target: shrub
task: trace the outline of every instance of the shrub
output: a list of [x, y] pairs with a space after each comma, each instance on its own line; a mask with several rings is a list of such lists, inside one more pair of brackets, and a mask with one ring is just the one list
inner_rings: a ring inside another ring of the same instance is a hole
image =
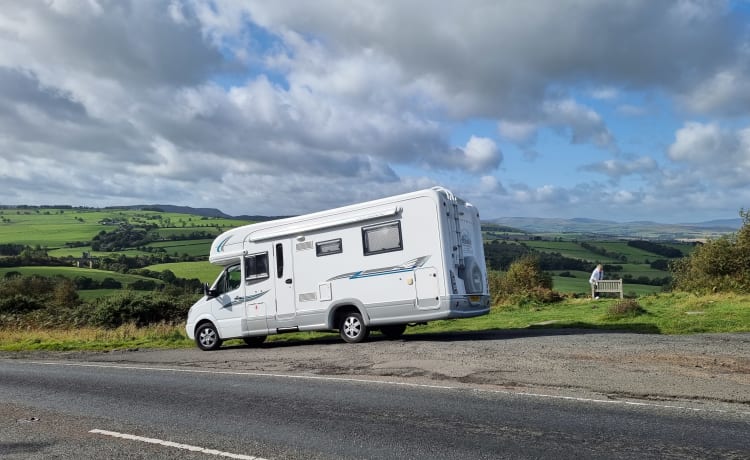
[[619, 301], [610, 307], [607, 314], [609, 318], [614, 319], [634, 317], [647, 313], [639, 304], [635, 299], [625, 299], [620, 301]]
[[505, 304], [549, 303], [558, 301], [563, 298], [559, 293], [552, 291], [552, 277], [541, 270], [538, 257], [530, 256], [525, 256], [511, 264], [507, 272], [503, 273], [492, 273], [489, 280], [490, 292], [492, 296], [493, 304]]
[[711, 240], [695, 249], [690, 256], [673, 262], [670, 267], [673, 274], [675, 289], [687, 291], [708, 292], [735, 292], [746, 293], [750, 292], [750, 211], [741, 210], [740, 215], [743, 220], [743, 225], [737, 233], [714, 240]]
[[40, 298], [22, 294], [16, 294], [0, 298], [0, 313], [25, 313], [44, 308], [45, 302]]
[[94, 307], [92, 320], [97, 325], [110, 328], [115, 328], [128, 323], [132, 323], [139, 326], [162, 322], [177, 322], [184, 321], [193, 299], [185, 297], [173, 297], [156, 294], [138, 294], [127, 291], [121, 294], [99, 300]]

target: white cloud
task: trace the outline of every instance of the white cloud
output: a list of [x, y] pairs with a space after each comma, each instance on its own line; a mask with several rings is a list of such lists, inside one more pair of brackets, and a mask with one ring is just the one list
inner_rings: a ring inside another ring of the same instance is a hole
[[477, 172], [483, 172], [495, 169], [499, 166], [503, 158], [500, 150], [492, 139], [480, 137], [471, 136], [466, 145], [461, 149], [457, 149], [453, 162], [457, 165], [465, 167], [468, 171]]
[[647, 175], [658, 171], [658, 164], [654, 158], [644, 156], [642, 157], [622, 159], [610, 159], [595, 163], [582, 166], [580, 170], [595, 172], [604, 174], [616, 180], [624, 176], [636, 174]]
[[671, 159], [692, 169], [695, 176], [723, 187], [738, 188], [747, 188], [748, 180], [750, 176], [750, 127], [734, 131], [723, 129], [716, 123], [688, 122], [676, 132], [674, 142], [668, 149], [668, 154]]
[[525, 144], [531, 142], [536, 135], [537, 129], [537, 124], [526, 122], [517, 122], [505, 120], [501, 120], [498, 125], [499, 133], [505, 138], [517, 144]]
[[[656, 191], [655, 175], [678, 187], [677, 167], [656, 164], [654, 151], [628, 158], [619, 152], [616, 127], [597, 101], [590, 107], [575, 99], [578, 94], [618, 103], [619, 114], [649, 116], [627, 97], [655, 91], [697, 113], [744, 117], [749, 105], [747, 41], [729, 3], [682, 0], [659, 2], [646, 0], [589, 2], [550, 0], [523, 2], [486, 0], [431, 2], [346, 2], [342, 0], [301, 1], [167, 0], [146, 1], [111, 0], [17, 2], [0, 12], [0, 151], [3, 184], [0, 201], [49, 201], [85, 199], [97, 204], [184, 199], [185, 204], [216, 206], [239, 181], [268, 190], [284, 182], [282, 193], [253, 203], [294, 213], [345, 199], [374, 197], [440, 181], [471, 194], [505, 192], [494, 170], [511, 167], [485, 125], [502, 139], [518, 144], [527, 159], [558, 150], [547, 131], [561, 132], [580, 156], [570, 155], [570, 168], [555, 174], [572, 173], [590, 161], [583, 144], [610, 150], [619, 156], [585, 167], [614, 179], [642, 180]], [[689, 168], [701, 166], [696, 178], [708, 194], [716, 184], [738, 186], [747, 174], [748, 130], [723, 130], [720, 119], [685, 125], [677, 134], [666, 159]], [[554, 185], [548, 164], [539, 163], [539, 183], [517, 184], [504, 196], [552, 212], [577, 205], [582, 187]], [[469, 140], [454, 127], [468, 125]], [[254, 212], [243, 203], [242, 208], [228, 211]]]
[[570, 132], [570, 140], [574, 144], [590, 143], [602, 148], [615, 148], [614, 138], [600, 115], [592, 109], [577, 103], [571, 99], [548, 101], [543, 104], [543, 110], [547, 123], [552, 127], [567, 128]]

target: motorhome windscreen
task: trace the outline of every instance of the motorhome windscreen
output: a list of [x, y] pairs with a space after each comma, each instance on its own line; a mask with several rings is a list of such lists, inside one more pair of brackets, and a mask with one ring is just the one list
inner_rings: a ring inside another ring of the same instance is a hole
[[362, 228], [364, 255], [371, 255], [395, 251], [399, 251], [403, 249], [403, 245], [400, 222], [399, 221], [370, 227], [366, 227]]

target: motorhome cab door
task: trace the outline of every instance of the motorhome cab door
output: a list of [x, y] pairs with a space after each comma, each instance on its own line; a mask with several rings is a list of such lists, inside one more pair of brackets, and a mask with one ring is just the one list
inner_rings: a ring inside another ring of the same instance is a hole
[[283, 240], [273, 244], [273, 251], [275, 262], [273, 269], [273, 279], [276, 295], [276, 320], [281, 321], [293, 319], [296, 315], [295, 292], [292, 251], [293, 240]]
[[268, 251], [262, 251], [245, 255], [243, 259], [244, 287], [244, 318], [246, 322], [245, 331], [252, 333], [266, 333], [267, 329], [266, 316], [269, 308], [273, 308], [273, 281], [271, 277], [270, 262], [270, 255]]

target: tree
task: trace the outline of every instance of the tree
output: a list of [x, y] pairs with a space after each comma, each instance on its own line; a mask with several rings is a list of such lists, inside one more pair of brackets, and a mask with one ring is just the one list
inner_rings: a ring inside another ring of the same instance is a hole
[[696, 248], [690, 256], [673, 262], [671, 266], [674, 278], [674, 287], [681, 290], [705, 292], [709, 291], [718, 292], [750, 292], [750, 212], [741, 208], [740, 213], [743, 224], [738, 232], [715, 240], [711, 240]]

